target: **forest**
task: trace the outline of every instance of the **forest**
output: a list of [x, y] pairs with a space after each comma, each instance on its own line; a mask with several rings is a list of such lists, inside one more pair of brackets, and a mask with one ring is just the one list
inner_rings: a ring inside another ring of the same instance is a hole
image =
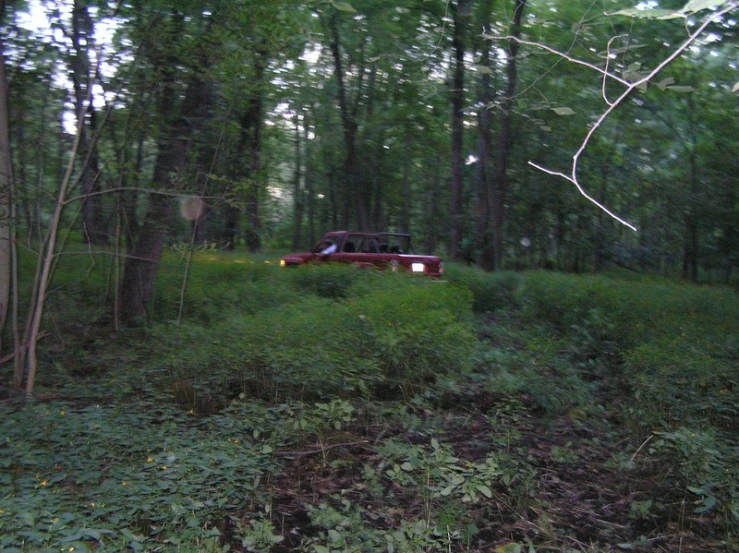
[[[737, 0], [0, 0], [0, 553], [64, 551], [463, 552], [739, 551], [739, 186]], [[329, 230], [411, 233], [416, 253], [440, 255], [445, 271], [440, 279], [344, 266], [279, 267], [282, 254], [309, 250]]]

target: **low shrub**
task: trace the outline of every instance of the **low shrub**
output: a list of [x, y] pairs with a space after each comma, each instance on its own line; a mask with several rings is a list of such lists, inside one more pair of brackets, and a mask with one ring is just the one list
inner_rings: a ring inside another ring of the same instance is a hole
[[703, 348], [682, 336], [667, 336], [638, 345], [625, 353], [624, 375], [633, 395], [633, 400], [623, 415], [633, 428], [648, 431], [655, 429], [665, 430], [684, 425], [705, 427], [714, 426], [728, 430], [739, 431], [739, 376], [736, 369], [739, 358], [714, 349]]
[[487, 273], [476, 268], [453, 264], [448, 264], [445, 269], [445, 275], [450, 283], [469, 289], [472, 294], [473, 300], [472, 308], [475, 313], [486, 313], [504, 309], [509, 309], [517, 307], [517, 292], [524, 280], [523, 276], [519, 273], [509, 272], [497, 272]]
[[[672, 431], [655, 433], [647, 449], [642, 466], [650, 479], [666, 490], [673, 502], [666, 502], [667, 516], [698, 522], [695, 529], [702, 531], [704, 524], [699, 517], [719, 515], [715, 518], [730, 535], [736, 535], [739, 530], [739, 452], [736, 448], [734, 436], [722, 435], [709, 428], [700, 429], [680, 426]], [[681, 511], [686, 510], [686, 498], [688, 502], [687, 514]]]
[[349, 301], [338, 302], [310, 296], [300, 301], [282, 305], [250, 315], [231, 313], [208, 327], [192, 323], [184, 324], [176, 334], [167, 326], [156, 327], [154, 333], [166, 353], [164, 365], [174, 381], [188, 381], [195, 387], [195, 394], [206, 398], [223, 394], [228, 397], [242, 390], [261, 396], [309, 398], [354, 395], [370, 396], [381, 388], [406, 389], [435, 380], [436, 374], [468, 370], [475, 346], [475, 338], [466, 321], [470, 316], [470, 294], [453, 287], [435, 285], [411, 279], [380, 276], [381, 288]]
[[316, 295], [323, 298], [332, 299], [342, 299], [350, 297], [350, 291], [359, 281], [376, 276], [376, 271], [370, 270], [360, 270], [355, 267], [335, 264], [311, 264], [295, 268], [290, 268], [284, 271], [285, 280], [301, 291]]
[[[292, 287], [283, 283], [281, 269], [274, 264], [254, 261], [233, 254], [209, 252], [194, 253], [192, 263], [188, 270], [184, 255], [168, 252], [164, 257], [157, 281], [152, 306], [154, 320], [173, 320], [178, 319], [182, 303], [182, 318], [207, 323], [217, 321], [231, 313], [250, 313], [299, 300], [299, 293]], [[184, 297], [181, 291], [186, 278]]]

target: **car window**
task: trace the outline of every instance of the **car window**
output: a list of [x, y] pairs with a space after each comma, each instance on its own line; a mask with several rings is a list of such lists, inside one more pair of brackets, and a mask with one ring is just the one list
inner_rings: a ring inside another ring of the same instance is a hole
[[379, 249], [377, 241], [372, 237], [366, 237], [363, 241], [361, 251], [363, 253], [370, 253], [375, 254], [379, 253]]
[[348, 236], [342, 250], [345, 253], [352, 253], [363, 252], [363, 244], [365, 236], [361, 234], [354, 234]]

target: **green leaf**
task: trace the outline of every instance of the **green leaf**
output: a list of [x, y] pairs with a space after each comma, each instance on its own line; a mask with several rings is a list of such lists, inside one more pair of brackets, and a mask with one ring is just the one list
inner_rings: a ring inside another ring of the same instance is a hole
[[29, 512], [24, 512], [20, 514], [19, 513], [18, 518], [24, 522], [29, 526], [33, 526], [35, 523], [35, 518], [33, 514]]
[[480, 484], [479, 483], [476, 487], [478, 491], [480, 491], [483, 495], [489, 499], [492, 498], [493, 494], [492, 490], [486, 485]]
[[134, 534], [129, 530], [123, 528], [120, 530], [123, 535], [128, 538], [134, 542], [143, 542], [146, 538], [142, 535], [138, 535]]
[[568, 107], [558, 107], [556, 108], [552, 108], [552, 112], [553, 110], [557, 115], [564, 116], [570, 116], [575, 114], [576, 112], [572, 109]]
[[617, 15], [646, 19], [653, 19], [662, 20], [680, 18], [684, 17], [683, 13], [674, 10], [662, 9], [643, 9], [632, 8], [628, 9], [622, 10], [608, 14], [612, 16]]
[[703, 514], [712, 510], [716, 506], [717, 502], [717, 498], [714, 496], [707, 496], [694, 511], [695, 514]]
[[337, 10], [351, 13], [356, 13], [357, 11], [352, 5], [347, 2], [331, 2], [332, 6]]
[[727, 3], [727, 0], [690, 0], [680, 11], [684, 13], [691, 14], [707, 9], [715, 8], [723, 5]]
[[677, 92], [684, 92], [688, 93], [695, 92], [694, 88], [690, 86], [682, 86], [678, 85], [676, 86], [669, 86], [668, 89], [669, 90]]
[[670, 86], [674, 84], [675, 81], [673, 77], [668, 77], [657, 83], [656, 84], [657, 87], [664, 91], [665, 90]]

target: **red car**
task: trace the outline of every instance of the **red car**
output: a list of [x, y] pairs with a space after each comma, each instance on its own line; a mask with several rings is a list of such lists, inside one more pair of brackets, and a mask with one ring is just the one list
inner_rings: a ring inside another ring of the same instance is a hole
[[417, 255], [412, 253], [410, 235], [398, 233], [383, 233], [363, 231], [335, 231], [326, 234], [312, 251], [287, 255], [281, 259], [281, 266], [297, 266], [314, 262], [337, 262], [346, 263], [361, 267], [375, 267], [384, 268], [389, 267], [393, 270], [405, 270], [409, 272], [439, 278], [443, 273], [443, 263], [439, 257], [428, 255]]

